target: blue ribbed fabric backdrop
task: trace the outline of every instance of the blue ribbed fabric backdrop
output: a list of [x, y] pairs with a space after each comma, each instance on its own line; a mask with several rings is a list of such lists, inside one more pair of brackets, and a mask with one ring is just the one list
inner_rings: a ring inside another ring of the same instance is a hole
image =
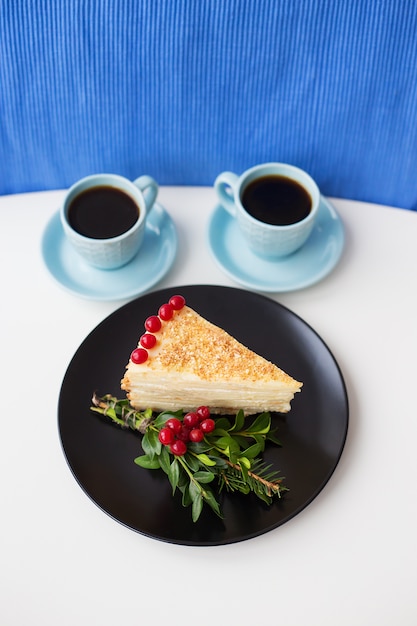
[[120, 173], [132, 178], [147, 172], [163, 184], [211, 185], [219, 172], [228, 169], [239, 172], [261, 161], [280, 160], [302, 166], [316, 178], [323, 194], [417, 209], [417, 2], [409, 0], [127, 0], [0, 0], [0, 194], [66, 187], [84, 175], [100, 171]]

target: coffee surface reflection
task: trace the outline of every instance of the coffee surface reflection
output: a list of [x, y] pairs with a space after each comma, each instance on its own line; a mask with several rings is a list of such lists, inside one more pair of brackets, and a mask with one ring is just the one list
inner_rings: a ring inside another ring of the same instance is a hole
[[264, 223], [279, 226], [283, 226], [293, 224], [303, 220], [309, 215], [312, 207], [312, 198], [306, 189], [296, 181], [285, 176], [275, 175], [269, 175], [253, 179], [243, 190], [241, 199], [243, 207], [254, 218]]
[[68, 210], [68, 220], [72, 228], [80, 234], [86, 237], [96, 239], [107, 239], [119, 236], [132, 228], [139, 218], [140, 210], [134, 199], [127, 193], [115, 187], [103, 185], [89, 188], [81, 192], [72, 200]]

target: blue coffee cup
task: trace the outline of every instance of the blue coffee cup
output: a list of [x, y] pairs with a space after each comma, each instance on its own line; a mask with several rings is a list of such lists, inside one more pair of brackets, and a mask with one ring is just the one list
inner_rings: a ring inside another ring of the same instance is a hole
[[[252, 167], [239, 176], [232, 172], [223, 172], [216, 179], [214, 185], [220, 203], [236, 221], [250, 249], [258, 256], [270, 259], [279, 259], [295, 252], [305, 244], [311, 233], [318, 214], [320, 199], [320, 193], [316, 183], [305, 171], [299, 168], [285, 163], [271, 162]], [[245, 199], [248, 195], [250, 189], [256, 185], [261, 193], [262, 187], [269, 184], [272, 191], [268, 192], [270, 210], [272, 216], [269, 222], [259, 218], [255, 210], [251, 211]], [[280, 196], [285, 185], [299, 188], [293, 197], [294, 205], [291, 209], [291, 202], [286, 210], [295, 212], [292, 223], [279, 223], [279, 218], [273, 212], [277, 212], [281, 202]], [[302, 201], [305, 206], [305, 210], [303, 214], [298, 213], [298, 204]]]
[[[144, 238], [147, 218], [155, 203], [159, 188], [157, 182], [150, 176], [144, 175], [132, 182], [124, 177], [113, 174], [98, 174], [85, 177], [74, 184], [68, 191], [61, 206], [60, 215], [65, 235], [73, 248], [88, 264], [100, 269], [116, 269], [128, 263], [138, 254]], [[113, 221], [120, 221], [123, 211], [128, 209], [131, 215], [125, 229], [111, 231]], [[74, 221], [73, 214], [75, 209], [79, 212], [84, 211], [84, 222], [82, 212], [80, 219]], [[108, 226], [110, 230], [103, 235], [103, 226]], [[86, 226], [79, 227], [80, 223]]]

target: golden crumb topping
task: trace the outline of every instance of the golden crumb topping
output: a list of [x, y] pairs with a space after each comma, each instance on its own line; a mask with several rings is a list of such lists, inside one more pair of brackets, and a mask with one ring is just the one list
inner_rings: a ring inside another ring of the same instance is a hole
[[194, 374], [203, 380], [263, 380], [279, 381], [298, 384], [293, 379], [280, 369], [244, 346], [222, 329], [207, 321], [187, 306], [174, 314], [172, 319], [163, 324], [161, 331], [155, 333], [157, 337], [157, 347], [150, 350], [147, 362], [136, 367], [154, 370], [171, 371]]

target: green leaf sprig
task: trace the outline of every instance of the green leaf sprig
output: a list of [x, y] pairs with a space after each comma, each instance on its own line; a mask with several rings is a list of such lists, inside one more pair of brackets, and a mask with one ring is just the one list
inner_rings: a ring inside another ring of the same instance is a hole
[[167, 476], [172, 488], [172, 493], [181, 492], [183, 507], [190, 507], [193, 521], [198, 520], [205, 504], [209, 506], [219, 518], [223, 516], [216, 493], [220, 494], [223, 490], [245, 494], [252, 493], [266, 503], [271, 504], [275, 498], [280, 498], [287, 489], [283, 484], [283, 479], [276, 470], [262, 461], [262, 454], [267, 442], [277, 445], [282, 445], [271, 427], [271, 415], [266, 412], [248, 419], [240, 409], [234, 418], [221, 417], [215, 418], [215, 430], [206, 434], [201, 442], [188, 442], [185, 455], [172, 455], [168, 446], [162, 444], [159, 438], [159, 433], [169, 419], [176, 418], [182, 422], [184, 411], [165, 411], [155, 416], [150, 408], [144, 411], [135, 411], [126, 399], [119, 399], [109, 394], [102, 397], [93, 394], [91, 410], [105, 416], [122, 428], [128, 428], [142, 434], [142, 444], [143, 454], [135, 458], [134, 462], [140, 467], [150, 470], [161, 469]]

